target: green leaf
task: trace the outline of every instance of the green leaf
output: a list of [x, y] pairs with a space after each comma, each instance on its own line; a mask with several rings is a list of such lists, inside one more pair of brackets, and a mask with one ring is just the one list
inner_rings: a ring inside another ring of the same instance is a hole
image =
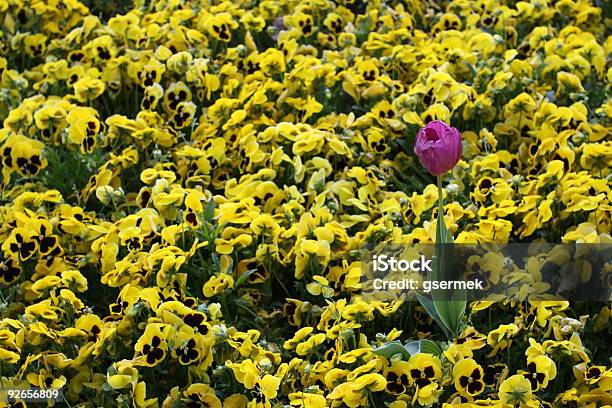
[[[432, 267], [432, 272], [428, 278], [431, 281], [455, 281], [461, 278], [458, 273], [459, 269], [456, 263], [456, 257], [453, 238], [444, 221], [444, 213], [442, 193], [442, 181], [439, 175], [437, 179], [438, 189], [438, 214], [436, 226], [436, 237], [435, 256]], [[432, 304], [438, 317], [437, 322], [441, 322], [445, 329], [445, 333], [449, 339], [456, 335], [459, 329], [467, 304], [467, 295], [465, 290], [440, 290], [432, 290]]]
[[419, 353], [420, 351], [420, 342], [418, 341], [413, 341], [405, 344], [404, 347], [407, 350], [410, 355], [414, 355]]
[[435, 302], [435, 306], [441, 319], [450, 332], [449, 339], [453, 337], [458, 333], [462, 318], [463, 318], [466, 302], [463, 301], [440, 300]]
[[413, 341], [405, 344], [404, 347], [408, 350], [411, 355], [422, 353], [431, 354], [437, 356], [442, 355], [442, 350], [435, 342], [426, 339], [422, 339], [417, 341]]
[[470, 63], [466, 61], [464, 61], [464, 62], [469, 69], [472, 74], [472, 75], [475, 79], [477, 76], [477, 72], [473, 65]]
[[240, 275], [236, 281], [235, 286], [235, 288], [237, 288], [244, 284], [250, 275], [251, 275], [258, 270], [256, 269], [253, 269], [249, 270]]
[[426, 353], [431, 354], [436, 356], [440, 356], [442, 354], [442, 350], [440, 346], [436, 343], [430, 340], [424, 339], [420, 340], [419, 339], [420, 351], [422, 353]]
[[[451, 339], [458, 333], [467, 304], [467, 295], [465, 290], [436, 289], [431, 292], [431, 299], [416, 292], [417, 298], [426, 311], [436, 322], [447, 338]], [[460, 279], [454, 247], [453, 238], [444, 221], [444, 213], [442, 193], [442, 180], [439, 175], [437, 179], [438, 189], [438, 214], [436, 226], [436, 233], [435, 254], [432, 264], [432, 270], [426, 278], [430, 281], [454, 281]], [[429, 350], [435, 350], [431, 346]]]
[[431, 354], [437, 356], [441, 355], [442, 349], [435, 342], [425, 339], [421, 339], [423, 340], [411, 341], [403, 345], [397, 340], [388, 342], [373, 350], [375, 354], [383, 356], [390, 360], [395, 358], [400, 355], [402, 360], [407, 361], [412, 356], [421, 353]]
[[402, 359], [407, 360], [410, 358], [410, 352], [400, 343], [402, 342], [395, 340], [397, 341], [392, 341], [385, 344], [373, 350], [374, 354], [375, 354], [388, 358], [386, 359], [391, 359], [394, 355], [398, 354], [402, 354]]
[[210, 222], [211, 222], [214, 216], [215, 203], [214, 198], [211, 198], [205, 206], [203, 216], [205, 221]]
[[[440, 319], [444, 324], [452, 336], [456, 335], [463, 317], [467, 303], [467, 292], [463, 289], [449, 289], [443, 290], [432, 290], [432, 296], [433, 304]], [[450, 234], [444, 225], [439, 228], [443, 236], [450, 237], [450, 242], [441, 242], [436, 244], [436, 257], [432, 266], [433, 273], [432, 280], [445, 281], [455, 281], [461, 279], [456, 259], [456, 255]]]
[[448, 328], [440, 317], [432, 300], [418, 293], [415, 294], [420, 303], [425, 309], [426, 311], [434, 320], [442, 330], [447, 338], [452, 337], [449, 326]]

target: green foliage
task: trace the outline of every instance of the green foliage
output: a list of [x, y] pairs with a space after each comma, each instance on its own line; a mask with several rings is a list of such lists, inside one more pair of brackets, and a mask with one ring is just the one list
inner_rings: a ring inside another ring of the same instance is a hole
[[388, 359], [394, 358], [401, 359], [406, 361], [409, 360], [410, 356], [422, 353], [431, 354], [437, 356], [442, 355], [442, 350], [438, 344], [430, 340], [424, 339], [416, 341], [412, 341], [402, 344], [399, 340], [388, 342], [377, 348], [373, 352]]
[[50, 189], [57, 189], [62, 195], [67, 202], [74, 204], [80, 204], [80, 192], [82, 188], [86, 186], [91, 176], [95, 173], [97, 168], [103, 163], [104, 159], [102, 153], [96, 151], [89, 155], [84, 155], [77, 151], [66, 149], [51, 147], [45, 147], [45, 156], [48, 161], [48, 166], [42, 171], [42, 178], [44, 185]]
[[[433, 290], [431, 303], [425, 301], [423, 296], [418, 297], [421, 303], [442, 329], [448, 338], [452, 338], [458, 334], [463, 316], [464, 316], [467, 304], [465, 289], [454, 289], [452, 290]], [[432, 271], [428, 279], [431, 281], [451, 281], [460, 278], [454, 275], [457, 270], [455, 260], [455, 254], [452, 235], [445, 225], [441, 181], [441, 176], [438, 176], [438, 214], [436, 230], [436, 238], [435, 257], [433, 262]]]
[[114, 16], [120, 14], [124, 14], [131, 10], [133, 6], [133, 0], [81, 0], [81, 4], [82, 3], [89, 8], [91, 14], [98, 16], [103, 20], [107, 20]]

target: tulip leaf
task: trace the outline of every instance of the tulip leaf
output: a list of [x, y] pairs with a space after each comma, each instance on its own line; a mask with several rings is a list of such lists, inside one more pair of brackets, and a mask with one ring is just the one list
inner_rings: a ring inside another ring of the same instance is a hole
[[432, 354], [433, 355], [438, 356], [442, 353], [442, 349], [434, 342], [426, 339], [422, 339], [417, 341], [413, 341], [405, 344], [404, 347], [408, 350], [411, 355], [414, 355], [420, 353]]
[[[441, 320], [452, 335], [456, 335], [467, 305], [465, 289], [437, 289], [432, 291], [432, 297], [434, 306]], [[432, 266], [434, 280], [451, 282], [461, 280], [457, 263], [453, 242], [442, 242], [436, 244], [436, 257]], [[446, 226], [440, 227], [448, 233]], [[450, 237], [449, 233], [446, 237]]]
[[[467, 305], [466, 293], [465, 289], [433, 289], [431, 300], [422, 296], [417, 298], [442, 329], [447, 337], [451, 338], [457, 334]], [[429, 281], [445, 281], [449, 282], [461, 279], [456, 257], [453, 238], [444, 221], [444, 212], [441, 182], [441, 177], [438, 176], [438, 214], [436, 226], [436, 232], [435, 255], [432, 266], [432, 270], [428, 277]]]
[[421, 348], [420, 346], [420, 342], [418, 341], [412, 341], [405, 344], [404, 347], [408, 352], [410, 355], [414, 355], [419, 353]]
[[419, 339], [420, 347], [420, 352], [422, 353], [426, 353], [431, 354], [436, 356], [440, 356], [442, 354], [442, 350], [440, 346], [436, 343], [430, 340], [424, 339], [420, 340]]
[[434, 320], [442, 330], [447, 338], [452, 337], [450, 330], [446, 325], [439, 315], [432, 300], [416, 292], [415, 294], [418, 300], [423, 307], [426, 311]]
[[438, 356], [442, 353], [442, 349], [435, 342], [425, 339], [421, 339], [423, 340], [411, 341], [403, 345], [399, 340], [388, 342], [373, 350], [375, 354], [380, 355], [390, 360], [400, 356], [402, 360], [407, 361], [412, 356], [421, 353], [426, 353]]
[[[461, 279], [457, 262], [453, 239], [445, 224], [443, 214], [443, 208], [440, 202], [437, 223], [437, 235], [435, 251], [435, 258], [432, 267], [432, 274], [433, 280], [444, 281], [456, 281]], [[432, 290], [432, 297], [434, 306], [439, 317], [451, 335], [451, 337], [457, 334], [462, 319], [467, 305], [465, 289], [440, 289], [438, 290]]]
[[407, 361], [410, 357], [410, 353], [401, 343], [401, 341], [394, 341], [388, 342], [377, 348], [373, 350], [374, 354], [382, 356], [390, 360], [394, 355], [398, 354], [402, 354], [402, 359]]

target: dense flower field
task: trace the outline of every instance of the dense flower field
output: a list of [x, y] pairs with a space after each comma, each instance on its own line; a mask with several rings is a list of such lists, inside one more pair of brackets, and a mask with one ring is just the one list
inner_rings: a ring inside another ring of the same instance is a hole
[[[418, 301], [364, 301], [360, 294], [360, 249], [370, 243], [424, 243], [436, 241], [437, 180], [423, 168], [412, 150], [418, 130], [433, 120], [443, 120], [461, 131], [464, 149], [459, 163], [442, 178], [444, 220], [455, 242], [516, 242], [611, 243], [612, 128], [610, 2], [594, 0], [312, 1], [137, 0], [123, 12], [116, 4], [96, 14], [77, 0], [0, 0], [0, 159], [2, 163], [0, 206], [0, 380], [2, 388], [60, 387], [70, 407], [377, 407], [446, 406], [599, 407], [612, 405], [612, 380], [610, 303], [550, 301], [475, 302], [468, 306], [459, 331], [448, 337]], [[430, 339], [430, 352], [388, 355], [375, 351], [388, 342]]]

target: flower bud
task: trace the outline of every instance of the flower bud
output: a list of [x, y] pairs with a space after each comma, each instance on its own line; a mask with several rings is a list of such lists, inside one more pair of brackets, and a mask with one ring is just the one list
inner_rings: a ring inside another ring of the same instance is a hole
[[449, 126], [445, 123], [441, 121], [432, 121], [423, 128], [419, 130], [414, 147], [414, 151], [423, 166], [434, 176], [438, 176], [452, 169], [460, 159], [462, 151], [461, 134], [457, 129]]

